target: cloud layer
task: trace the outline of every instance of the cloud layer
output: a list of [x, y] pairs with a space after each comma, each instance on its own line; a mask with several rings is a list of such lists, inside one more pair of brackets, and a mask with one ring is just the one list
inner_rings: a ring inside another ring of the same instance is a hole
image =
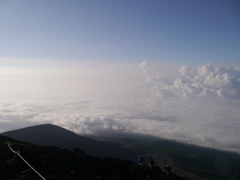
[[67, 74], [47, 74], [26, 76], [22, 77], [14, 74], [1, 74], [1, 84], [3, 88], [0, 91], [4, 96], [0, 104], [0, 132], [37, 124], [48, 123], [59, 125], [80, 134], [96, 134], [100, 135], [126, 133], [136, 133], [152, 135], [168, 139], [172, 139], [184, 142], [210, 147], [239, 152], [240, 146], [239, 140], [240, 116], [240, 67], [233, 68], [217, 67], [211, 63], [197, 67], [183, 66], [174, 71], [175, 68], [150, 65], [150, 61], [144, 61], [139, 66], [116, 66], [106, 65], [104, 70], [99, 71], [91, 70], [79, 73]]

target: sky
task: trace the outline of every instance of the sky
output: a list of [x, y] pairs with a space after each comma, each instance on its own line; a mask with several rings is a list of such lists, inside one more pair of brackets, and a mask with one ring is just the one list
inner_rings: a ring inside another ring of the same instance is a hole
[[167, 139], [240, 153], [240, 118], [240, 1], [199, 0], [193, 1], [188, 0], [150, 1], [137, 0], [107, 1], [63, 1], [59, 0], [45, 1], [26, 0], [22, 1], [13, 1], [1, 0], [0, 5], [0, 114], [0, 132], [16, 129], [39, 124], [52, 123], [68, 129], [82, 135], [112, 135], [131, 133], [151, 135]]

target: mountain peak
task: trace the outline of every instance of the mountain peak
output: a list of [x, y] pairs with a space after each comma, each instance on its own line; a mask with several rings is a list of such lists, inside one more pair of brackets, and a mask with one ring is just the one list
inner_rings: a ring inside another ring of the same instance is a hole
[[40, 145], [51, 145], [56, 146], [60, 148], [67, 149], [79, 148], [86, 152], [87, 154], [95, 156], [106, 156], [118, 158], [123, 159], [130, 159], [132, 160], [138, 155], [122, 147], [112, 143], [103, 142], [95, 140], [85, 137], [79, 135], [73, 132], [53, 124], [44, 124], [40, 125], [32, 126], [16, 130], [6, 132], [2, 133], [2, 135], [10, 137], [14, 139], [28, 142]]

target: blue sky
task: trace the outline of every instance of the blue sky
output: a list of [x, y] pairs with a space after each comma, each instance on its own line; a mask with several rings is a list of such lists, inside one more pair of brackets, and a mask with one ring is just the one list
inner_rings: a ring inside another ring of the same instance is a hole
[[149, 60], [156, 64], [175, 64], [182, 65], [186, 64], [201, 65], [206, 63], [238, 65], [240, 58], [240, 3], [237, 1], [222, 1], [214, 0], [210, 1], [206, 0], [200, 1], [185, 0], [179, 1], [174, 0], [164, 1], [150, 1], [136, 0], [108, 1], [104, 0], [98, 1], [42, 1], [28, 0], [24, 1], [0, 1], [0, 25], [1, 29], [0, 40], [0, 57], [23, 58], [34, 58], [82, 61], [84, 60], [101, 62], [106, 63], [139, 63], [145, 60]]

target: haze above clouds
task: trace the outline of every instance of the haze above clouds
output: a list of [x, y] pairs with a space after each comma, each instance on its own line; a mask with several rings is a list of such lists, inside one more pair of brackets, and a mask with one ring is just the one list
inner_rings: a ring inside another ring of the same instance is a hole
[[133, 0], [109, 1], [105, 0], [97, 1], [34, 0], [16, 1], [1, 0], [0, 5], [0, 104], [0, 132], [7, 131], [37, 124], [52, 123], [66, 128], [80, 134], [111, 135], [134, 133], [150, 135], [215, 148], [240, 152], [239, 132], [240, 124], [240, 27], [239, 0], [226, 1], [182, 0], [157, 1]]

